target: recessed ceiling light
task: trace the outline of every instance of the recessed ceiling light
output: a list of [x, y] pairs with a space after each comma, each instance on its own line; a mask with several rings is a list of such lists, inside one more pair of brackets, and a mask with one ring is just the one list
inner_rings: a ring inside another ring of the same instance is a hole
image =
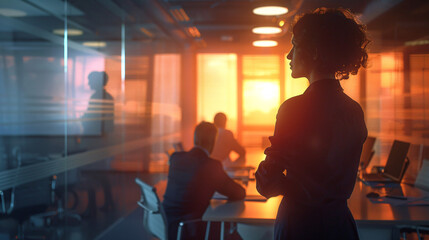
[[86, 42], [81, 43], [85, 46], [90, 47], [92, 47], [101, 48], [106, 46], [106, 42], [100, 41], [88, 41]]
[[253, 46], [258, 47], [273, 47], [278, 45], [278, 42], [273, 40], [258, 40], [253, 42]]
[[256, 27], [252, 29], [252, 32], [256, 34], [276, 34], [281, 32], [282, 31], [281, 28], [277, 27]]
[[222, 35], [221, 37], [221, 41], [224, 41], [229, 42], [233, 41], [233, 37], [229, 35]]
[[21, 10], [5, 8], [0, 8], [0, 14], [1, 16], [10, 17], [22, 17], [27, 15], [27, 13]]
[[272, 16], [280, 15], [285, 14], [288, 12], [288, 8], [284, 7], [276, 6], [264, 6], [262, 7], [258, 7], [254, 9], [253, 8], [253, 13], [257, 15]]
[[[68, 36], [78, 36], [83, 34], [83, 31], [82, 30], [69, 28], [68, 30], [67, 28], [67, 32]], [[53, 29], [53, 33], [59, 35], [64, 35], [65, 30], [63, 29], [55, 29], [54, 31]]]
[[151, 38], [154, 36], [152, 32], [150, 32], [147, 28], [143, 27], [141, 27], [140, 30], [142, 32], [147, 36]]

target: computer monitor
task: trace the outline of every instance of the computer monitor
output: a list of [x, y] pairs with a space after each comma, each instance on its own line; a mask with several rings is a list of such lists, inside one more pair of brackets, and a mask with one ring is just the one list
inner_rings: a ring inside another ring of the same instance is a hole
[[407, 156], [408, 151], [411, 143], [395, 140], [390, 151], [387, 162], [384, 169], [383, 175], [387, 176], [393, 179], [393, 180], [400, 181], [401, 177], [404, 175], [404, 171], [407, 164], [405, 164]]

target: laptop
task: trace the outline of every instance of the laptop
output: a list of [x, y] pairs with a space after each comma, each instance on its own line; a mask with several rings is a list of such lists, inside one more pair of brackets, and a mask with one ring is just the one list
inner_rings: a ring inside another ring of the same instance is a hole
[[399, 183], [402, 179], [409, 164], [409, 159], [407, 158], [407, 154], [411, 143], [395, 140], [393, 144], [387, 160], [387, 162], [382, 173], [371, 173], [362, 175], [362, 180], [366, 182], [382, 182], [386, 183], [391, 182], [395, 182]]
[[[249, 201], [266, 202], [267, 200], [268, 199], [263, 196], [258, 194], [257, 194], [246, 194], [244, 201]], [[229, 199], [225, 196], [217, 192], [216, 191], [212, 197], [212, 199], [219, 200], [227, 200]]]
[[369, 165], [369, 164], [375, 152], [373, 149], [375, 144], [376, 138], [374, 137], [368, 136], [364, 144], [363, 145], [360, 161], [360, 170], [364, 172]]

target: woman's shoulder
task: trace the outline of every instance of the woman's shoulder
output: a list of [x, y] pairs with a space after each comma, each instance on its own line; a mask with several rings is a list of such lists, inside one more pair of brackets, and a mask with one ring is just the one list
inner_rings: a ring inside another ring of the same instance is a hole
[[347, 103], [355, 109], [360, 112], [363, 112], [363, 110], [359, 102], [358, 102], [349, 96], [347, 94], [343, 93], [344, 97], [345, 98]]
[[293, 108], [294, 106], [298, 106], [305, 102], [305, 96], [303, 95], [298, 95], [293, 97], [292, 97], [286, 100], [280, 105], [279, 110], [279, 111], [285, 109]]

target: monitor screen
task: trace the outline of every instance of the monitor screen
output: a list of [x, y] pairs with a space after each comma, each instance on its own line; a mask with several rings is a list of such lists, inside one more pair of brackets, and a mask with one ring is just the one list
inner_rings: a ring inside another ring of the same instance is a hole
[[395, 140], [392, 147], [390, 152], [388, 158], [386, 165], [385, 164], [384, 174], [389, 176], [390, 177], [395, 180], [399, 180], [402, 174], [406, 157], [411, 143]]

